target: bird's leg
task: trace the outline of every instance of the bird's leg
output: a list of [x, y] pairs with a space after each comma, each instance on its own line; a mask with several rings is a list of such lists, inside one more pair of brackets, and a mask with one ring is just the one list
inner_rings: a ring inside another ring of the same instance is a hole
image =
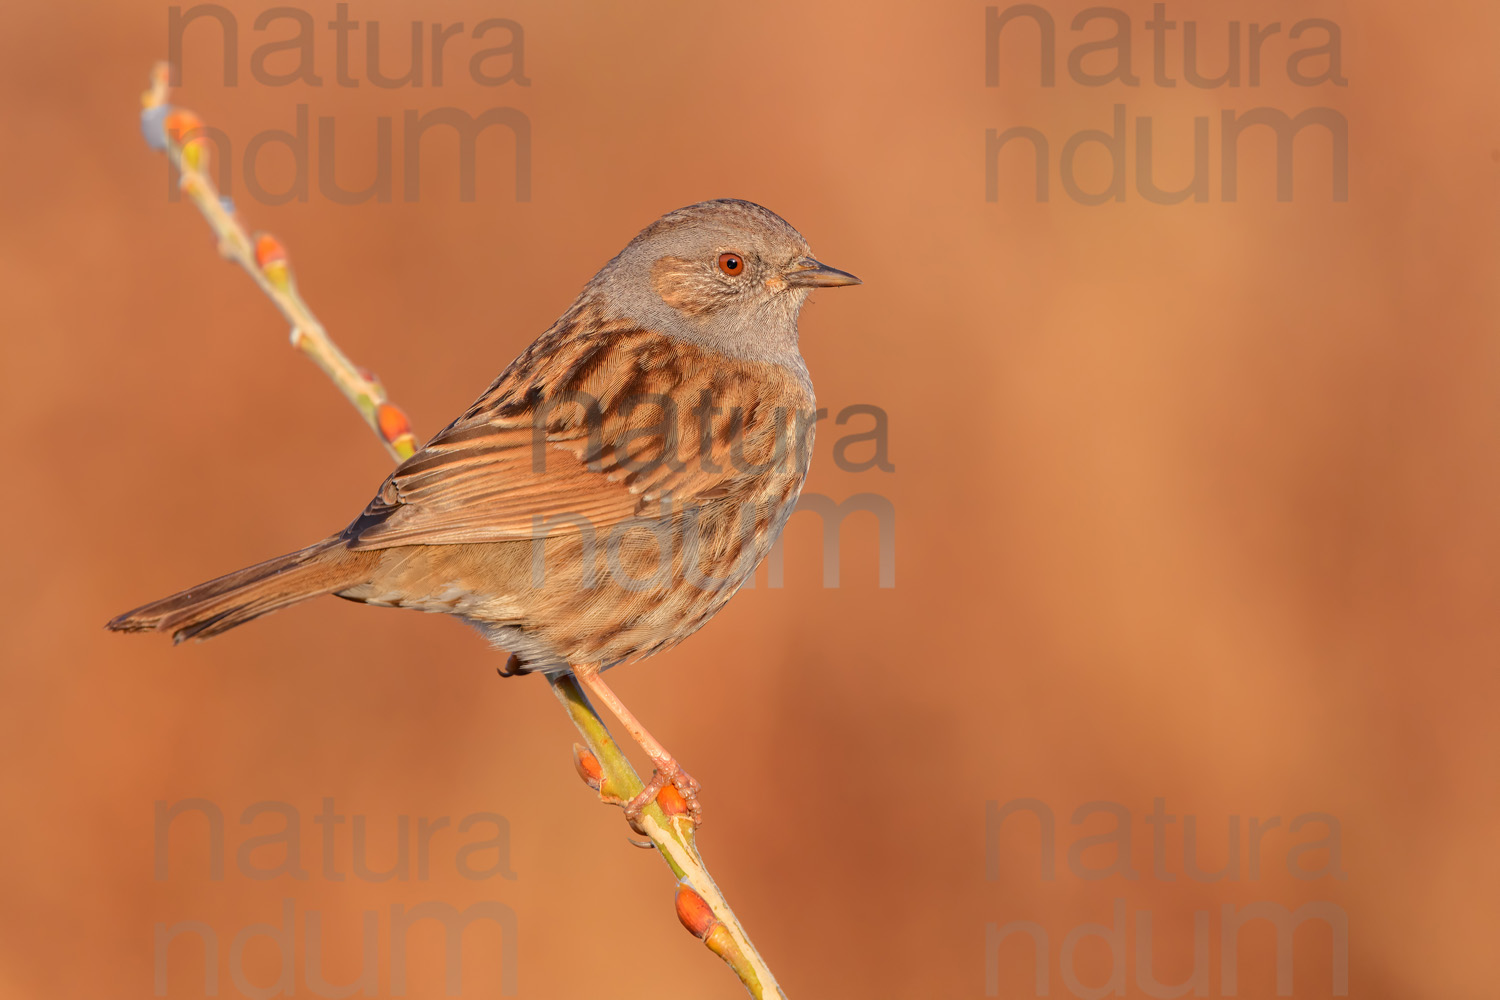
[[643, 808], [653, 800], [669, 780], [682, 795], [695, 826], [702, 822], [702, 808], [696, 797], [701, 786], [677, 762], [669, 752], [651, 735], [602, 678], [600, 664], [586, 664], [574, 666], [574, 672], [581, 685], [604, 704], [651, 759], [656, 769], [651, 780], [640, 793], [624, 805], [626, 819], [634, 826]]

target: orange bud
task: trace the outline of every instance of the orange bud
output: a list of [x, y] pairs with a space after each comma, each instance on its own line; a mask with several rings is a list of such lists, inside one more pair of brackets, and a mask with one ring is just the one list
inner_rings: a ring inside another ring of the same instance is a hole
[[686, 800], [675, 786], [669, 782], [663, 786], [656, 796], [656, 801], [660, 808], [670, 817], [676, 815], [685, 815], [688, 811], [688, 806]]
[[255, 258], [266, 278], [275, 286], [283, 291], [287, 290], [290, 283], [290, 270], [286, 250], [277, 238], [269, 234], [261, 233], [255, 239]]
[[701, 896], [685, 883], [679, 883], [675, 901], [677, 914], [684, 927], [697, 938], [706, 939], [715, 926], [722, 926]]
[[166, 117], [164, 122], [166, 133], [169, 139], [180, 144], [182, 165], [189, 171], [206, 170], [208, 163], [208, 153], [206, 137], [202, 132], [203, 125], [200, 119], [192, 112], [180, 109], [173, 109]]
[[575, 766], [581, 778], [592, 788], [597, 791], [601, 788], [603, 777], [601, 765], [592, 752], [581, 744], [574, 743], [573, 748]]
[[262, 233], [256, 238], [255, 247], [255, 255], [257, 263], [263, 269], [276, 262], [285, 263], [287, 259], [287, 254], [284, 247], [277, 238], [270, 234]]
[[179, 142], [183, 141], [183, 137], [203, 127], [201, 119], [193, 112], [183, 109], [175, 108], [167, 114], [164, 124], [168, 135], [175, 141]]
[[412, 432], [408, 417], [397, 407], [388, 403], [381, 403], [377, 409], [376, 415], [379, 428], [382, 435], [387, 442], [393, 442], [404, 436], [410, 436]]

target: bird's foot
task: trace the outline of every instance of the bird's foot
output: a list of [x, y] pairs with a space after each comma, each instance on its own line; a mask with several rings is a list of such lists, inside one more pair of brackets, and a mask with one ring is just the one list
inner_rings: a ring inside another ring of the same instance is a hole
[[670, 813], [686, 812], [695, 826], [701, 825], [703, 811], [697, 795], [701, 788], [700, 784], [674, 760], [669, 759], [664, 766], [656, 768], [651, 779], [641, 791], [624, 805], [625, 817], [632, 827], [641, 833], [638, 821], [641, 813], [648, 804], [657, 800], [669, 783], [677, 794], [670, 799], [680, 799], [680, 804], [664, 799], [659, 803]]

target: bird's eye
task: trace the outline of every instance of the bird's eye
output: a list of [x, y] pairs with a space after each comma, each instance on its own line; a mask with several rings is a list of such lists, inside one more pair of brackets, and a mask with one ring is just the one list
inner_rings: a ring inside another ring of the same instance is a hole
[[744, 269], [744, 262], [741, 256], [734, 252], [726, 252], [720, 254], [718, 258], [718, 265], [721, 271], [728, 276], [735, 277], [743, 273]]

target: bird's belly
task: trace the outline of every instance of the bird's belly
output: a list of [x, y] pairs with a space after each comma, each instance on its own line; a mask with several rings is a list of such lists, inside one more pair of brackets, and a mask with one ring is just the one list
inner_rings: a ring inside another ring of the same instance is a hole
[[773, 501], [757, 505], [711, 503], [658, 519], [633, 521], [605, 530], [554, 535], [544, 540], [446, 545], [413, 545], [387, 549], [371, 581], [340, 595], [369, 603], [453, 614], [478, 626], [497, 644], [515, 653], [533, 669], [589, 662], [609, 664], [650, 655], [676, 644], [704, 625], [750, 577], [771, 548], [794, 504], [799, 478], [788, 486], [770, 491]]

